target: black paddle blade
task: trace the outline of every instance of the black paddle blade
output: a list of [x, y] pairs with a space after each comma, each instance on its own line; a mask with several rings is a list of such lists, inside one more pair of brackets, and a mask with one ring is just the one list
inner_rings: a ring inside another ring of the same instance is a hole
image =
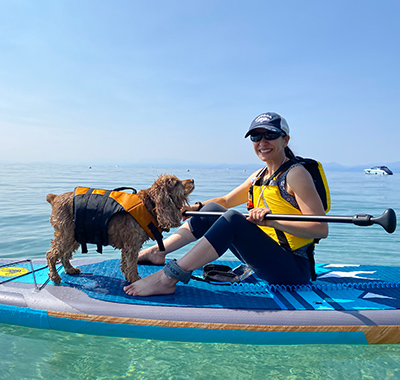
[[388, 209], [380, 216], [371, 218], [371, 222], [381, 225], [388, 233], [393, 233], [396, 229], [397, 223], [397, 219], [395, 211], [392, 209]]

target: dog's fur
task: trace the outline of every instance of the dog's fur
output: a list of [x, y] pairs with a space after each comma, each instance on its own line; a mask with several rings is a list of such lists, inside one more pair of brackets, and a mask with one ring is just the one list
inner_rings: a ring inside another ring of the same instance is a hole
[[[80, 269], [72, 266], [70, 262], [73, 253], [81, 246], [75, 239], [75, 227], [73, 217], [73, 191], [58, 195], [48, 194], [46, 199], [52, 206], [50, 221], [54, 229], [54, 237], [50, 249], [46, 255], [49, 271], [49, 278], [55, 283], [60, 283], [61, 279], [56, 269], [56, 264], [60, 259], [66, 274], [80, 274]], [[161, 229], [166, 230], [180, 225], [182, 216], [180, 210], [183, 205], [187, 203], [189, 194], [194, 190], [194, 181], [190, 179], [181, 181], [174, 175], [162, 174], [153, 184], [150, 188], [139, 191], [138, 195], [146, 207], [156, 220]], [[137, 263], [138, 253], [143, 244], [149, 237], [134, 218], [127, 212], [115, 214], [110, 221], [108, 227], [109, 244], [115, 248], [121, 250], [121, 269], [127, 281], [132, 282], [140, 279], [137, 269]]]

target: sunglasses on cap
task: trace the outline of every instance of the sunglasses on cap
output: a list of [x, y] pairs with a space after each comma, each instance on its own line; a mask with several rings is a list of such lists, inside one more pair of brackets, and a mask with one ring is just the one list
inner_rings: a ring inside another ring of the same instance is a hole
[[263, 137], [267, 140], [272, 141], [270, 140], [275, 140], [286, 135], [286, 133], [280, 130], [278, 131], [274, 131], [266, 130], [268, 131], [258, 133], [254, 133], [250, 135], [250, 140], [253, 142], [260, 142]]

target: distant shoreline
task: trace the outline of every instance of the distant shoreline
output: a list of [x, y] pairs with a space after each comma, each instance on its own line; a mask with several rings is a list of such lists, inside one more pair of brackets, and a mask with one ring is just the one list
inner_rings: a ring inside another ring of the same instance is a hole
[[[258, 164], [254, 163], [248, 164], [212, 164], [197, 162], [171, 162], [161, 160], [162, 163], [154, 162], [118, 163], [92, 162], [94, 163], [60, 162], [9, 162], [0, 162], [0, 165], [45, 165], [78, 166], [97, 167], [101, 166], [112, 167], [134, 167], [165, 168], [188, 169], [186, 170], [195, 169], [233, 170], [245, 170], [254, 171], [258, 169], [262, 166], [262, 163]], [[395, 173], [400, 173], [400, 160], [399, 162], [387, 163], [376, 163], [361, 165], [348, 166], [335, 163], [322, 163], [323, 167], [326, 172], [357, 172], [362, 173], [364, 169], [379, 165], [384, 165], [386, 166]]]

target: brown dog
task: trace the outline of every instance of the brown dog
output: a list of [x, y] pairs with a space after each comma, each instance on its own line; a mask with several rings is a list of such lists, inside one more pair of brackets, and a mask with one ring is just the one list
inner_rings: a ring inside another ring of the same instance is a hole
[[[60, 283], [61, 279], [56, 269], [56, 264], [60, 259], [66, 274], [80, 274], [80, 269], [72, 266], [70, 262], [73, 253], [79, 248], [80, 244], [75, 238], [75, 229], [73, 203], [73, 191], [58, 195], [48, 194], [46, 199], [52, 206], [50, 221], [54, 229], [54, 237], [50, 249], [46, 255], [49, 271], [49, 278], [55, 283]], [[194, 181], [191, 179], [180, 181], [176, 176], [163, 174], [159, 177], [150, 188], [139, 191], [138, 196], [162, 230], [177, 227], [181, 224], [181, 208], [188, 201], [188, 197], [194, 188]], [[127, 281], [132, 282], [140, 279], [137, 269], [137, 263], [138, 253], [145, 241], [149, 239], [148, 235], [135, 219], [127, 212], [120, 212], [112, 216], [108, 224], [108, 244], [121, 251], [121, 269]]]

